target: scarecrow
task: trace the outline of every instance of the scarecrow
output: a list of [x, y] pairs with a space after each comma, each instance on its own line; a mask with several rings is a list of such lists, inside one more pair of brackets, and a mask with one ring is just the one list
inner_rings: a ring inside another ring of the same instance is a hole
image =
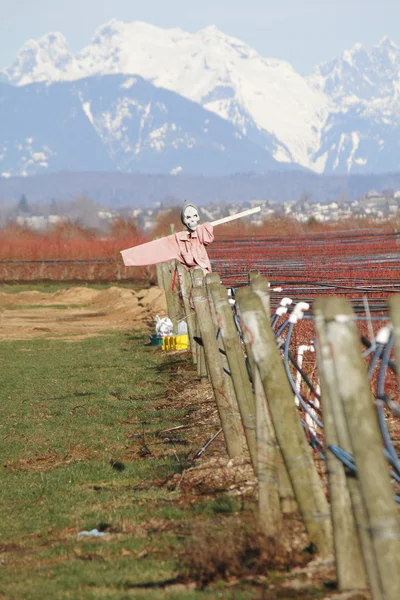
[[200, 218], [198, 209], [193, 203], [186, 201], [182, 207], [181, 220], [186, 229], [180, 232], [143, 244], [121, 251], [122, 258], [125, 266], [144, 266], [156, 264], [176, 259], [188, 269], [192, 267], [201, 267], [205, 273], [211, 272], [211, 266], [206, 248], [214, 239], [213, 229], [217, 225], [240, 218], [260, 211], [260, 207], [255, 208], [208, 223], [200, 224]]

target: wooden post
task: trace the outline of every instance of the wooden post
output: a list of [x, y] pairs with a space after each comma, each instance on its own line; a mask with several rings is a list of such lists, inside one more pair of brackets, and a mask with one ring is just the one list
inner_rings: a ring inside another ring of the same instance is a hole
[[267, 279], [259, 274], [258, 276], [250, 279], [250, 284], [251, 290], [257, 294], [260, 298], [267, 317], [270, 318], [270, 300], [269, 291], [270, 285]]
[[256, 278], [261, 277], [261, 274], [259, 270], [252, 269], [254, 270], [250, 270], [248, 274], [248, 284], [251, 286], [252, 283]]
[[366, 365], [362, 357], [362, 351], [351, 305], [347, 299], [331, 297], [324, 303], [323, 310], [328, 341], [332, 350], [332, 356], [336, 377], [336, 384], [339, 399], [342, 404], [352, 445], [360, 488], [369, 520], [368, 528], [375, 554], [376, 563], [380, 576], [384, 600], [398, 600], [400, 591], [400, 524], [393, 490], [388, 471], [388, 465], [383, 452], [383, 442], [368, 378]]
[[184, 309], [183, 304], [180, 300], [179, 296], [180, 290], [179, 273], [177, 267], [179, 263], [177, 260], [169, 261], [172, 283], [172, 289], [171, 287], [172, 295], [172, 299], [174, 308], [174, 312], [176, 316], [176, 329], [175, 326], [173, 332], [177, 335], [178, 329], [178, 324], [180, 320], [184, 317]]
[[163, 263], [159, 263], [157, 264], [156, 265], [156, 270], [157, 286], [162, 289], [164, 289], [163, 277], [162, 264]]
[[206, 273], [205, 280], [206, 290], [209, 302], [211, 316], [213, 321], [215, 330], [216, 336], [219, 328], [219, 325], [217, 321], [217, 317], [215, 308], [213, 298], [211, 294], [211, 286], [214, 285], [219, 291], [220, 283], [220, 278], [218, 274], [212, 273]]
[[[196, 353], [197, 373], [199, 378], [201, 382], [205, 382], [208, 378], [207, 373], [207, 369], [205, 359], [204, 348], [200, 345], [196, 343]], [[198, 268], [194, 268], [190, 270], [190, 274], [193, 284], [192, 288], [197, 287], [202, 287], [204, 283], [204, 273], [202, 269]], [[196, 314], [196, 336], [201, 337], [198, 319]]]
[[239, 304], [243, 327], [244, 340], [253, 355], [254, 362], [258, 369], [270, 409], [272, 420], [279, 445], [281, 449], [306, 529], [311, 540], [320, 555], [328, 555], [333, 551], [331, 522], [328, 504], [314, 463], [311, 449], [305, 437], [293, 399], [292, 393], [269, 321], [258, 296], [245, 287], [236, 291], [236, 300]]
[[[253, 384], [255, 401], [257, 468], [259, 519], [261, 529], [265, 535], [275, 538], [279, 535], [282, 523], [282, 512], [294, 512], [297, 508], [296, 502], [290, 502], [290, 509], [286, 499], [286, 494], [293, 494], [292, 489], [277, 441], [268, 406], [267, 398], [263, 386], [259, 370], [255, 362], [251, 346], [248, 339], [244, 335], [247, 355], [249, 361]], [[282, 473], [286, 474], [286, 485], [284, 491], [282, 484]], [[237, 303], [236, 307], [240, 316], [240, 308]], [[247, 293], [242, 291], [238, 295]], [[250, 292], [250, 287], [245, 289]]]
[[185, 316], [185, 320], [187, 324], [188, 334], [193, 363], [197, 364], [197, 352], [196, 348], [197, 344], [194, 340], [194, 336], [196, 335], [196, 322], [194, 310], [190, 305], [190, 295], [192, 286], [192, 282], [189, 271], [180, 263], [178, 263], [177, 267], [182, 298]]
[[395, 355], [396, 355], [397, 365], [400, 365], [400, 294], [395, 294], [388, 299], [388, 303], [389, 307], [390, 315], [392, 321], [394, 333]]
[[174, 291], [172, 290], [173, 278], [173, 274], [175, 267], [175, 261], [170, 261], [161, 263], [162, 275], [167, 306], [168, 317], [170, 318], [173, 324], [173, 332], [176, 333], [178, 320], [177, 303], [175, 297]]
[[[336, 377], [329, 341], [326, 334], [323, 313], [326, 298], [319, 298], [313, 304], [314, 321], [316, 329], [316, 351], [319, 377], [321, 388], [321, 400], [324, 429], [325, 444], [331, 513], [334, 537], [334, 542], [338, 588], [342, 591], [358, 589], [364, 589], [368, 587], [359, 535], [353, 511], [352, 500], [347, 483], [346, 473], [344, 465], [330, 450], [330, 446], [340, 446], [346, 451], [351, 453], [352, 449], [349, 445], [349, 440], [338, 434], [337, 428], [347, 427], [338, 413], [340, 409], [340, 401], [338, 397]], [[366, 562], [372, 580], [376, 582], [373, 586], [377, 591], [374, 595], [374, 599], [381, 596], [379, 592], [380, 588], [379, 575], [374, 564], [371, 543], [367, 540]], [[361, 500], [358, 483], [354, 481], [356, 488], [353, 492], [354, 502], [360, 504]], [[368, 537], [368, 533], [365, 528], [365, 515], [364, 517], [364, 531], [360, 532], [362, 536]], [[359, 510], [356, 518], [360, 519]], [[349, 437], [346, 430], [345, 435]]]
[[218, 323], [220, 327], [228, 364], [230, 370], [245, 434], [251, 458], [255, 473], [257, 472], [256, 425], [255, 402], [251, 384], [248, 375], [245, 363], [243, 352], [239, 342], [238, 333], [234, 321], [231, 307], [229, 303], [226, 289], [222, 285], [211, 284], [210, 289], [216, 312]]
[[[276, 441], [276, 437], [268, 407], [268, 405], [262, 385], [257, 374], [257, 369], [255, 369], [254, 382], [255, 396], [259, 398], [259, 404], [265, 404], [265, 412], [264, 419], [267, 423], [269, 435], [273, 438], [276, 449], [274, 457], [270, 448], [271, 457], [271, 461], [275, 460], [277, 465], [278, 486], [282, 513], [289, 514], [296, 512], [298, 508], [293, 489], [281, 451]], [[270, 300], [269, 291], [270, 285], [267, 279], [261, 275], [258, 271], [251, 271], [249, 275], [250, 289], [257, 294], [261, 301], [267, 318], [270, 319]]]
[[200, 287], [193, 287], [192, 292], [192, 297], [194, 304], [204, 348], [207, 366], [217, 405], [229, 457], [232, 458], [243, 454], [243, 445], [244, 435], [239, 413], [228, 392], [221, 364], [219, 350], [215, 335], [215, 331], [210, 312], [208, 298], [204, 286]]
[[[226, 392], [229, 398], [229, 403], [235, 410], [238, 421], [240, 420], [241, 412], [233, 380], [234, 375], [229, 363], [226, 354], [226, 350], [224, 341], [221, 332], [217, 340], [217, 334], [220, 329], [220, 325], [216, 311], [214, 300], [220, 296], [220, 292], [225, 290], [220, 283], [220, 279], [219, 275], [211, 273], [207, 273], [205, 278], [206, 284], [206, 289], [209, 303], [210, 313], [214, 326], [214, 333], [217, 345], [220, 350], [219, 357], [221, 367], [223, 370], [223, 374]], [[243, 451], [247, 448], [245, 432], [242, 426], [241, 431]]]
[[258, 499], [260, 524], [264, 534], [273, 538], [277, 538], [281, 531], [284, 502], [281, 503], [281, 498], [279, 486], [279, 470], [277, 458], [278, 454], [275, 434], [272, 425], [258, 367], [256, 366], [253, 373], [254, 381], [256, 408], [256, 430], [257, 452], [257, 471], [258, 489], [259, 495]]

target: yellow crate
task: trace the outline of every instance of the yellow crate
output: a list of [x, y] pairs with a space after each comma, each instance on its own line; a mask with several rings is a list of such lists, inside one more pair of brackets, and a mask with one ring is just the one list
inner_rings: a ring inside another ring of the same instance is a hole
[[169, 336], [164, 337], [162, 343], [162, 350], [167, 351], [183, 350], [188, 348], [189, 343], [188, 334], [183, 335]]

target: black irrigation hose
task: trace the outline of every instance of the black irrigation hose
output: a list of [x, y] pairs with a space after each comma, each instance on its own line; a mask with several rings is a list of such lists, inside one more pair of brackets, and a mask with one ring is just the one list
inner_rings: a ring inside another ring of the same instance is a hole
[[[400, 475], [400, 462], [393, 446], [387, 426], [384, 413], [384, 404], [382, 400], [377, 402], [378, 420], [386, 448], [392, 463]], [[384, 388], [385, 386], [385, 379], [388, 366], [389, 358], [391, 352], [394, 344], [394, 337], [392, 333], [385, 347], [382, 358], [378, 376], [377, 391], [377, 396], [381, 398], [386, 396]]]
[[[400, 461], [393, 446], [386, 423], [384, 411], [384, 406], [389, 406], [393, 401], [384, 391], [386, 376], [388, 368], [397, 374], [397, 366], [389, 359], [393, 345], [393, 333], [386, 344], [370, 341], [365, 336], [361, 336], [361, 341], [367, 351], [362, 355], [365, 357], [373, 353], [368, 368], [368, 378], [371, 380], [380, 360], [376, 395], [378, 419], [384, 442], [384, 452], [388, 461], [395, 470], [389, 473], [400, 484]], [[323, 423], [315, 414], [321, 414], [320, 409], [311, 405], [311, 400], [305, 400], [303, 396], [298, 390], [291, 371], [289, 363], [296, 369], [316, 399], [320, 400], [320, 396], [308, 376], [290, 351], [290, 344], [295, 325], [287, 314], [285, 320], [274, 333], [276, 337], [278, 345], [283, 348], [285, 370], [292, 389], [300, 405], [318, 426], [323, 428]], [[348, 468], [348, 473], [356, 475], [356, 468], [354, 457], [337, 446], [330, 445], [329, 450]], [[319, 452], [321, 458], [325, 460], [323, 445], [316, 434], [302, 417], [301, 421], [309, 442], [313, 449]], [[233, 313], [238, 336], [243, 345], [242, 331], [239, 318], [234, 308]], [[216, 433], [205, 444], [195, 457], [199, 457], [220, 432]], [[247, 356], [245, 353], [245, 360], [249, 379], [253, 384], [250, 364]], [[271, 319], [271, 325], [276, 327], [280, 316], [275, 314]], [[203, 342], [201, 337], [195, 336], [195, 341], [203, 347]], [[284, 340], [280, 337], [287, 328], [286, 336]], [[231, 376], [230, 371], [223, 366], [224, 372]], [[226, 356], [226, 352], [221, 348], [219, 348], [220, 353]], [[400, 495], [396, 495], [396, 501], [400, 504]], [[220, 330], [217, 331], [217, 341], [220, 336]], [[234, 295], [234, 288], [231, 293]]]
[[[363, 339], [364, 345], [374, 352], [368, 370], [369, 380], [371, 378], [378, 362], [381, 358], [381, 362], [378, 379], [378, 392], [377, 397], [385, 397], [384, 390], [384, 385], [387, 368], [391, 368], [396, 372], [396, 366], [391, 362], [389, 358], [393, 343], [393, 334], [387, 345], [377, 343], [374, 350], [372, 343], [365, 338]], [[303, 370], [299, 366], [289, 351], [290, 340], [294, 329], [294, 324], [290, 323], [284, 346], [285, 369], [293, 391], [302, 406], [318, 426], [323, 427], [323, 424], [314, 414], [303, 397], [298, 391], [288, 364], [289, 360], [305, 380]], [[397, 473], [400, 473], [400, 463], [390, 437], [387, 427], [382, 402], [378, 402], [377, 405], [378, 418], [385, 446], [385, 454], [388, 460], [397, 472], [391, 471], [390, 474], [397, 482], [400, 482], [400, 478]], [[354, 459], [351, 455], [341, 450], [341, 455], [339, 457], [346, 466], [355, 470]], [[313, 436], [308, 436], [310, 443], [315, 450], [317, 444], [321, 444], [313, 431]], [[282, 332], [289, 323], [289, 318], [285, 323], [281, 325], [279, 331]], [[307, 430], [307, 425], [303, 422], [303, 427]], [[397, 499], [400, 503], [400, 495]]]
[[[374, 346], [373, 345], [365, 336], [361, 335], [360, 339], [364, 346], [368, 349], [369, 349]], [[398, 370], [397, 366], [393, 361], [389, 360], [388, 361], [388, 366], [392, 371], [393, 373], [398, 374]]]
[[[329, 445], [328, 448], [334, 455], [337, 458], [349, 469], [348, 475], [355, 476], [357, 472], [357, 468], [355, 464], [354, 457], [348, 453], [340, 447], [335, 445]], [[400, 477], [396, 475], [393, 471], [390, 471], [390, 475], [396, 480], [396, 482], [400, 483]], [[396, 502], [400, 503], [400, 495], [395, 495]]]

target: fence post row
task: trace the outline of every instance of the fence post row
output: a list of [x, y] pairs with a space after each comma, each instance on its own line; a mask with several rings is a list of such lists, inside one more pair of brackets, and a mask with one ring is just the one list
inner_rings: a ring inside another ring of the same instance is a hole
[[[337, 392], [337, 403], [341, 406], [346, 422], [341, 424], [344, 430], [348, 429], [348, 440], [351, 444], [357, 470], [357, 476], [366, 513], [366, 523], [360, 523], [361, 528], [367, 530], [368, 536], [359, 536], [364, 549], [364, 542], [371, 540], [375, 565], [372, 571], [372, 576], [378, 571], [382, 596], [386, 600], [395, 600], [399, 598], [400, 584], [400, 527], [396, 504], [388, 470], [388, 466], [383, 450], [383, 443], [368, 377], [366, 365], [362, 357], [362, 350], [351, 304], [347, 299], [331, 297], [319, 304], [324, 320], [324, 328], [331, 351], [331, 358]], [[371, 591], [379, 596], [378, 581], [371, 581]], [[372, 565], [367, 564], [368, 577]], [[370, 556], [363, 556], [367, 560], [371, 560]]]
[[[203, 379], [209, 374], [230, 458], [241, 456], [246, 446], [258, 479], [260, 527], [266, 534], [273, 537], [279, 534], [284, 495], [281, 488], [285, 486], [290, 506], [294, 510], [293, 491], [310, 540], [321, 555], [330, 555], [334, 543], [339, 590], [371, 589], [373, 600], [398, 600], [400, 587], [400, 525], [381, 435], [351, 304], [346, 299], [333, 297], [317, 299], [312, 306], [316, 331], [316, 353], [320, 380], [331, 515], [309, 445], [304, 434], [284, 367], [270, 323], [269, 282], [256, 271], [249, 272], [249, 287], [236, 290], [236, 304], [252, 376], [251, 382], [226, 289], [222, 286], [218, 275], [208, 274], [205, 285], [202, 269], [192, 269], [190, 274], [179, 264], [178, 271], [193, 358], [197, 358], [198, 375]], [[162, 265], [160, 280], [165, 287], [169, 316], [176, 326], [178, 317], [177, 294], [172, 288], [171, 266]], [[389, 303], [395, 333], [396, 355], [400, 357], [400, 295], [390, 298]], [[354, 456], [357, 476], [342, 464], [332, 451], [333, 447]], [[194, 333], [201, 338], [201, 344], [194, 342]], [[281, 464], [276, 455], [284, 456]], [[281, 467], [278, 478], [277, 467], [280, 463]]]

